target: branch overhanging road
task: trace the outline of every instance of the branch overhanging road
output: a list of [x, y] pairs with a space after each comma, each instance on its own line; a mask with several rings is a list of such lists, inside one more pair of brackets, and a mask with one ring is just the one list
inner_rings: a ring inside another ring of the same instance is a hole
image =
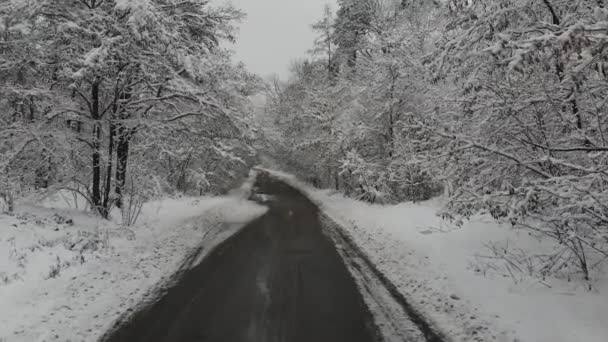
[[[356, 264], [360, 258], [347, 256], [343, 248], [336, 248], [336, 238], [324, 233], [317, 207], [295, 190], [285, 184], [267, 177], [259, 177], [256, 187], [268, 200], [269, 211], [262, 217], [252, 222], [213, 251], [197, 266], [189, 271], [154, 304], [137, 313], [104, 340], [109, 342], [343, 342], [404, 341], [414, 342], [434, 339], [423, 336], [398, 304], [385, 304], [390, 292], [384, 290], [381, 281], [373, 277], [373, 272], [364, 272], [365, 264]], [[378, 328], [378, 313], [371, 314], [369, 307], [385, 316]]]

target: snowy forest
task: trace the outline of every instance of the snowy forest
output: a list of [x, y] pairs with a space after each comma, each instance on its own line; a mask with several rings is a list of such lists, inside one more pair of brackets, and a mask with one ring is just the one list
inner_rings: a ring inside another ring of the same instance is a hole
[[606, 44], [608, 40], [608, 10], [602, 0], [475, 0], [421, 1], [342, 0], [336, 14], [328, 6], [320, 20], [312, 25], [319, 38], [310, 51], [313, 58], [293, 63], [291, 80], [269, 82], [264, 135], [265, 150], [279, 166], [321, 187], [331, 187], [364, 201], [386, 203], [401, 201], [419, 201], [443, 194], [451, 198], [442, 214], [457, 223], [480, 212], [556, 241], [562, 247], [554, 255], [544, 256], [542, 272], [549, 275], [567, 264], [574, 264], [585, 278], [590, 277], [591, 269], [608, 256], [608, 159], [606, 103], [608, 89]]
[[[519, 284], [530, 279], [537, 288], [511, 303], [542, 307], [529, 293], [556, 293], [538, 326], [549, 327], [564, 320], [559, 311], [573, 306], [586, 314], [570, 323], [579, 325], [593, 311], [593, 332], [561, 340], [522, 328], [527, 339], [491, 339], [497, 341], [601, 341], [605, 336], [608, 253], [608, 0], [337, 0], [337, 5], [327, 5], [310, 27], [317, 38], [306, 53], [291, 62], [288, 77], [258, 75], [236, 59], [230, 46], [239, 40], [239, 26], [247, 14], [232, 4], [207, 0], [0, 0], [0, 252], [8, 251], [8, 259], [0, 255], [0, 306], [21, 307], [20, 295], [30, 297], [32, 310], [0, 314], [0, 341], [69, 340], [40, 338], [43, 328], [81, 340], [104, 331], [127, 310], [146, 299], [153, 287], [170, 277], [184, 259], [202, 261], [192, 250], [208, 252], [269, 209], [250, 200], [258, 170], [276, 170], [295, 177], [277, 178], [301, 191], [323, 210], [331, 207], [353, 225], [349, 233], [386, 275], [414, 272], [433, 297], [438, 293], [449, 299], [430, 309], [432, 321], [450, 321], [450, 330], [464, 341], [490, 341], [473, 322], [478, 311], [448, 318], [461, 296], [481, 307], [486, 304], [474, 292], [502, 298], [490, 311], [507, 307], [512, 289], [503, 279]], [[16, 290], [19, 283], [35, 284], [42, 279], [57, 281], [55, 299], [73, 311], [72, 323], [44, 316], [49, 303], [36, 315], [35, 303], [47, 303], [47, 290]], [[475, 273], [457, 279], [465, 294], [445, 293], [448, 276], [406, 265], [410, 258], [429, 252], [420, 265], [457, 265], [449, 275]], [[90, 284], [118, 292], [91, 306], [81, 291]], [[518, 330], [520, 322], [517, 307], [499, 314]], [[397, 279], [394, 291], [403, 293], [421, 285]], [[498, 226], [510, 240], [497, 243], [493, 238]], [[568, 303], [571, 283], [579, 301]], [[419, 231], [403, 229], [411, 218]], [[460, 237], [481, 249], [474, 251]], [[594, 302], [603, 307], [585, 311]], [[499, 281], [484, 279], [494, 272]]]
[[144, 202], [162, 194], [176, 191], [202, 193], [226, 191], [240, 181], [253, 163], [254, 154], [242, 116], [248, 106], [247, 97], [261, 87], [259, 79], [231, 61], [230, 56], [220, 45], [221, 40], [234, 40], [235, 22], [244, 15], [233, 7], [207, 9], [207, 1], [112, 1], [96, 0], [50, 1], [2, 1], [0, 9], [0, 94], [2, 171], [0, 192], [10, 212], [16, 199], [37, 193], [67, 190], [85, 198], [89, 206], [106, 218], [113, 207], [134, 210]]

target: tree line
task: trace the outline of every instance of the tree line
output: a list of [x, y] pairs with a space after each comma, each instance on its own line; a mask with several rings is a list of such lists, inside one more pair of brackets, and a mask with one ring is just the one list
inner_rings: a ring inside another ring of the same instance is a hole
[[262, 140], [267, 158], [321, 187], [331, 187], [362, 200], [387, 203], [408, 200], [425, 200], [444, 192], [450, 200], [442, 214], [457, 223], [482, 212], [502, 221], [556, 242], [555, 253], [535, 256], [538, 274], [547, 275], [567, 270], [589, 279], [591, 272], [608, 257], [608, 146], [606, 141], [608, 80], [607, 76], [608, 10], [603, 0], [341, 0], [335, 15], [329, 7], [312, 27], [318, 35], [309, 57], [294, 63], [289, 81], [274, 80], [267, 85], [268, 102], [263, 119], [267, 128]]
[[0, 169], [0, 192], [10, 212], [18, 199], [37, 194], [66, 190], [86, 199], [90, 208], [107, 218], [114, 207], [126, 208], [163, 193], [180, 192], [222, 192], [244, 175], [254, 161], [255, 153], [247, 137], [248, 127], [242, 117], [248, 106], [247, 96], [259, 90], [260, 81], [241, 66], [232, 62], [230, 53], [221, 46], [221, 41], [234, 41], [236, 25], [244, 14], [231, 6], [211, 7], [208, 0], [76, 0], [54, 1], [5, 0], [0, 3]]

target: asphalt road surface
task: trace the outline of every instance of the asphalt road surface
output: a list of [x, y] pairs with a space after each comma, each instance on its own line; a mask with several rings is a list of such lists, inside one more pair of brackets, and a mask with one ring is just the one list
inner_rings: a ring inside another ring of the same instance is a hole
[[381, 340], [356, 285], [331, 241], [322, 232], [316, 207], [297, 192], [284, 184], [262, 176], [258, 181], [258, 192], [270, 195], [257, 198], [268, 198], [267, 204], [270, 208], [267, 214], [251, 223], [221, 245], [189, 272], [155, 304], [137, 314], [105, 341], [114, 342], [160, 341], [170, 342], [368, 342]]

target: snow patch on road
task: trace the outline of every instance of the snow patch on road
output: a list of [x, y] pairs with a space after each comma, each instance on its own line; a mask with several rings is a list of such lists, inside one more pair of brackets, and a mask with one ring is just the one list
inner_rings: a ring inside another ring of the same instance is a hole
[[478, 341], [569, 342], [573, 341], [604, 342], [608, 339], [608, 327], [605, 323], [608, 316], [608, 278], [594, 280], [592, 292], [584, 282], [553, 279], [540, 280], [536, 278], [510, 274], [484, 267], [478, 256], [488, 254], [487, 243], [507, 241], [522, 248], [536, 251], [552, 247], [522, 231], [503, 226], [488, 217], [480, 216], [468, 222], [461, 228], [455, 227], [436, 216], [442, 204], [437, 200], [417, 204], [405, 203], [394, 205], [372, 205], [356, 201], [330, 191], [315, 189], [284, 173], [270, 171], [273, 175], [299, 189], [315, 202], [335, 221], [339, 223], [386, 277], [391, 280], [414, 308], [425, 315], [449, 337], [455, 341]]
[[[264, 214], [267, 208], [244, 199], [249, 190], [245, 188], [237, 193], [222, 197], [180, 198], [160, 200], [146, 204], [137, 225], [129, 228], [120, 227], [117, 221], [105, 221], [76, 209], [69, 209], [70, 205], [60, 201], [45, 201], [44, 205], [20, 205], [15, 215], [0, 215], [0, 322], [0, 341], [95, 341], [120, 318], [133, 311], [145, 300], [150, 300], [158, 289], [169, 282], [173, 274], [183, 266], [184, 260], [194, 253], [198, 256], [191, 266], [195, 264], [215, 246], [233, 234], [248, 222]], [[251, 188], [252, 179], [247, 184]]]

